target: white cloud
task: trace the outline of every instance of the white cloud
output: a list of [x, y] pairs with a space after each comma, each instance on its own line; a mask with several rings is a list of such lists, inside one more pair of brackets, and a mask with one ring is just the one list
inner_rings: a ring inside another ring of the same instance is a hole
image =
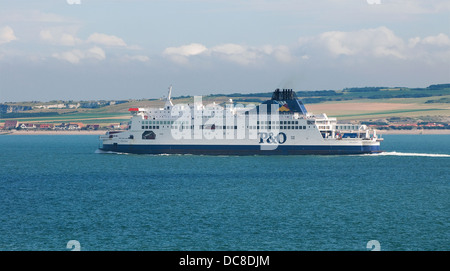
[[134, 61], [145, 62], [149, 62], [150, 60], [151, 59], [147, 56], [143, 55], [135, 55], [131, 56], [129, 55], [125, 55], [122, 59], [126, 61]]
[[446, 62], [450, 62], [450, 37], [443, 33], [433, 36], [428, 36], [423, 38], [417, 37], [409, 39], [408, 45], [411, 58], [421, 59], [427, 63], [433, 65], [433, 63]]
[[355, 54], [354, 50], [351, 49], [344, 45], [346, 33], [337, 31], [332, 31], [334, 32], [327, 32], [320, 35], [319, 39], [322, 44], [328, 49], [330, 53], [336, 56], [341, 55], [351, 55]]
[[316, 36], [310, 37], [300, 37], [298, 44], [298, 50], [301, 59], [314, 59], [316, 63], [327, 61], [335, 63], [354, 65], [365, 63], [369, 65], [373, 61], [379, 60], [384, 61], [414, 61], [418, 63], [425, 63], [428, 65], [439, 65], [446, 61], [450, 61], [450, 37], [446, 34], [442, 33], [435, 35], [423, 37], [416, 37], [408, 39], [404, 39], [398, 36], [391, 30], [386, 27], [377, 27], [379, 28], [364, 29], [346, 32], [342, 31], [335, 31], [325, 32]]
[[322, 33], [316, 41], [321, 45], [325, 47], [331, 55], [335, 56], [346, 55], [344, 56], [358, 55], [380, 57], [387, 57], [406, 58], [403, 54], [403, 50], [405, 47], [404, 41], [395, 35], [393, 31], [385, 27], [377, 27], [379, 28], [368, 29], [364, 29], [357, 31], [349, 32], [335, 31]]
[[0, 45], [3, 44], [8, 43], [17, 39], [12, 28], [10, 26], [7, 26], [0, 28]]
[[181, 47], [169, 47], [164, 50], [163, 54], [168, 55], [178, 55], [187, 57], [188, 56], [192, 56], [204, 53], [207, 49], [204, 45], [196, 43], [192, 43], [192, 44], [180, 46]]
[[435, 36], [430, 36], [426, 37], [422, 40], [421, 41], [422, 44], [440, 46], [444, 47], [445, 46], [450, 46], [450, 37], [445, 34], [441, 33]]
[[58, 59], [67, 61], [73, 64], [79, 63], [82, 58], [84, 58], [84, 54], [81, 50], [75, 49], [76, 50], [66, 51], [68, 52], [56, 53], [52, 55], [52, 56]]
[[287, 63], [292, 61], [292, 57], [290, 51], [288, 47], [283, 45], [278, 46], [266, 45], [258, 47], [252, 46], [247, 46], [236, 44], [224, 44], [211, 48], [211, 53], [219, 55], [223, 59], [242, 65], [248, 65], [255, 64], [263, 62], [269, 58], [274, 58], [277, 62]]
[[67, 61], [73, 64], [81, 63], [79, 62], [84, 59], [89, 59], [104, 60], [106, 57], [104, 50], [96, 46], [89, 49], [85, 50], [74, 49], [74, 50], [58, 53], [53, 54], [52, 56], [58, 59]]
[[304, 55], [311, 57], [324, 56], [336, 58], [337, 57], [371, 57], [380, 58], [393, 57], [399, 59], [403, 59], [407, 58], [406, 45], [403, 39], [395, 35], [393, 31], [384, 26], [382, 27], [345, 32], [346, 31], [331, 31], [323, 33], [313, 37], [303, 37], [299, 38], [299, 47], [304, 51]]
[[85, 58], [93, 58], [99, 60], [103, 60], [106, 58], [105, 51], [99, 47], [95, 46], [87, 50], [86, 53]]
[[83, 60], [88, 59], [104, 60], [106, 57], [105, 49], [115, 51], [114, 55], [116, 60], [123, 61], [133, 61], [148, 62], [149, 58], [144, 55], [131, 55], [124, 53], [129, 50], [141, 50], [141, 48], [137, 46], [128, 46], [123, 39], [113, 35], [109, 35], [101, 33], [92, 33], [85, 41], [77, 37], [76, 36], [77, 29], [73, 29], [66, 27], [55, 27], [51, 28], [47, 28], [40, 31], [39, 36], [41, 41], [58, 46], [71, 46], [76, 48], [74, 50], [52, 53], [52, 57], [75, 64], [79, 63]]
[[237, 44], [233, 44], [225, 44], [221, 45], [211, 48], [210, 52], [215, 55], [222, 59], [243, 65], [248, 65], [257, 61], [260, 56], [259, 52], [253, 48]]
[[416, 45], [420, 43], [421, 39], [420, 37], [416, 37], [414, 38], [410, 38], [408, 44], [409, 47], [412, 48], [416, 46]]
[[166, 48], [163, 52], [163, 55], [167, 56], [174, 62], [181, 64], [187, 64], [188, 62], [188, 57], [193, 56], [199, 55], [204, 53], [208, 50], [207, 49], [204, 45], [197, 43], [192, 43], [190, 44], [177, 47], [170, 47]]
[[443, 33], [441, 33], [435, 36], [428, 36], [424, 38], [417, 37], [413, 38], [410, 38], [408, 44], [409, 47], [412, 48], [420, 46], [424, 46], [441, 47], [445, 48], [446, 47], [450, 47], [450, 40], [449, 36]]
[[217, 46], [211, 49], [212, 52], [218, 53], [226, 55], [231, 55], [229, 56], [236, 55], [242, 55], [244, 54], [249, 50], [244, 46], [236, 44], [230, 44], [232, 43], [228, 44], [225, 44]]
[[278, 46], [274, 49], [273, 54], [276, 60], [283, 63], [288, 63], [293, 61], [293, 57], [291, 54], [289, 47], [287, 46], [281, 45], [283, 46]]
[[93, 33], [88, 37], [87, 42], [89, 43], [93, 43], [106, 46], [117, 47], [126, 47], [127, 45], [124, 40], [118, 37], [113, 35], [109, 35], [101, 33]]
[[210, 48], [198, 43], [192, 43], [192, 44], [175, 47], [171, 47], [167, 48], [163, 51], [163, 55], [168, 56], [171, 60], [180, 64], [187, 64], [190, 57], [201, 56], [209, 57], [211, 59], [219, 59], [245, 66], [253, 64], [262, 63], [267, 57], [271, 57], [280, 62], [290, 62], [292, 59], [289, 48], [286, 46], [276, 46], [266, 45], [258, 47], [230, 43], [218, 45]]
[[42, 41], [52, 44], [56, 45], [69, 46], [74, 46], [78, 44], [82, 43], [82, 40], [78, 38], [73, 34], [65, 33], [63, 29], [59, 28], [52, 28], [54, 29], [49, 29], [41, 30], [39, 36]]

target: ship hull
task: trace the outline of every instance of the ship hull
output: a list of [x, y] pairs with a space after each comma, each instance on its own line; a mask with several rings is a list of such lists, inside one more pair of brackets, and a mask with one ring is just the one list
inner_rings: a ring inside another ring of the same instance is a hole
[[213, 155], [309, 155], [313, 154], [320, 155], [339, 155], [381, 153], [379, 145], [358, 145], [347, 146], [343, 145], [335, 146], [325, 145], [327, 146], [315, 145], [280, 145], [272, 148], [258, 145], [152, 145], [112, 144], [104, 144], [99, 150], [113, 152], [139, 154], [190, 154]]

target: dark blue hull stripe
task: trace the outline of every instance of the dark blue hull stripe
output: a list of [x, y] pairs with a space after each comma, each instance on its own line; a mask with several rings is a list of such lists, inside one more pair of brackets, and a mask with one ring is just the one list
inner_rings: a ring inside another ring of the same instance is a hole
[[104, 144], [101, 150], [106, 151], [141, 154], [192, 154], [215, 155], [291, 155], [314, 154], [353, 154], [376, 153], [380, 152], [380, 145], [370, 146], [334, 146], [312, 145], [278, 145], [277, 149], [267, 150], [262, 150], [259, 145], [122, 145]]

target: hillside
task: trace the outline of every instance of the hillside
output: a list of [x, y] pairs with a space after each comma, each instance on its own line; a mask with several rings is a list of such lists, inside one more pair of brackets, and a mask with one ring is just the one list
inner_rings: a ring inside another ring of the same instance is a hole
[[[382, 128], [394, 128], [398, 125], [425, 123], [435, 123], [442, 124], [444, 128], [448, 128], [450, 121], [450, 84], [439, 84], [421, 88], [389, 87], [374, 87], [348, 88], [336, 90], [300, 91], [296, 94], [304, 103], [310, 112], [319, 113], [325, 113], [331, 117], [336, 117], [340, 120], [345, 121], [353, 120], [363, 123], [377, 125]], [[129, 107], [162, 107], [165, 101], [158, 99], [143, 99], [141, 100], [100, 101], [82, 101], [22, 102], [0, 104], [0, 126], [3, 126], [6, 120], [16, 120], [21, 123], [49, 123], [54, 124], [74, 122], [88, 124], [98, 124], [103, 127], [113, 124], [126, 123], [130, 117], [128, 111]], [[257, 104], [271, 98], [272, 92], [244, 94], [239, 93], [227, 94], [213, 94], [201, 97], [204, 104], [214, 103], [221, 104], [227, 103], [230, 99], [236, 104]], [[174, 104], [187, 103], [193, 103], [195, 97], [189, 96], [172, 97]]]

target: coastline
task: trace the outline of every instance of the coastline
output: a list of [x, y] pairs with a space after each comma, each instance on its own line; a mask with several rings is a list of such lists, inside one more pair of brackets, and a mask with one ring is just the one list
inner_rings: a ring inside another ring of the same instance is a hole
[[[0, 131], [0, 135], [103, 135], [108, 131], [104, 130], [75, 130], [71, 131], [65, 130], [46, 130], [14, 130], [10, 131]], [[441, 130], [437, 129], [415, 129], [413, 130], [377, 130], [377, 135], [404, 135], [409, 134], [413, 135], [428, 134], [434, 134], [439, 135], [446, 134], [450, 134], [450, 129], [444, 129]]]
[[71, 131], [65, 130], [19, 130], [14, 130], [10, 131], [0, 131], [0, 135], [103, 135], [108, 131], [104, 130], [75, 130]]
[[450, 130], [448, 129], [415, 129], [411, 130], [376, 130], [377, 134], [386, 135], [409, 135], [407, 134], [414, 135], [422, 135], [420, 134], [429, 135], [433, 134], [436, 135], [443, 135], [450, 134]]

